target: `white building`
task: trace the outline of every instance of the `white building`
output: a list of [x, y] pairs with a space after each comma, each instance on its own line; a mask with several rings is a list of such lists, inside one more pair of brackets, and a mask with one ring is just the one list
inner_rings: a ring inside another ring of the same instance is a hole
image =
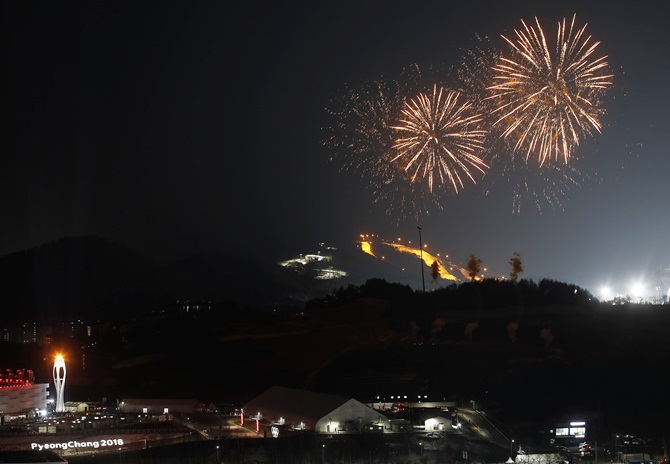
[[303, 430], [310, 430], [320, 433], [331, 433], [359, 431], [364, 432], [382, 432], [390, 429], [390, 423], [387, 417], [355, 399], [340, 396], [283, 387], [275, 386], [244, 405], [243, 412], [245, 423], [252, 422], [261, 428], [259, 424]]
[[64, 407], [66, 412], [75, 413], [87, 413], [90, 409], [90, 404], [83, 402], [76, 402], [70, 401], [72, 402], [65, 402]]
[[426, 419], [424, 422], [424, 427], [426, 431], [442, 431], [451, 430], [453, 422], [451, 418], [452, 417], [437, 416]]

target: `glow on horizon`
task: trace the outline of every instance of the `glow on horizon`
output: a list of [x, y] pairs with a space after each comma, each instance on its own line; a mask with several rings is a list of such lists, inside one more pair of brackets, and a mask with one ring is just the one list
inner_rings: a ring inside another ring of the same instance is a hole
[[643, 277], [625, 282], [613, 283], [609, 282], [601, 284], [597, 289], [597, 296], [600, 301], [634, 302], [641, 303], [663, 303], [670, 300], [670, 290], [666, 290], [667, 283], [664, 283]]
[[611, 300], [614, 296], [611, 288], [610, 287], [605, 285], [606, 286], [602, 286], [599, 290], [600, 299], [606, 301]]
[[639, 282], [634, 282], [631, 286], [630, 290], [633, 297], [636, 298], [642, 298], [645, 294], [646, 290], [645, 286], [643, 282], [637, 281]]
[[[406, 240], [399, 236], [392, 241], [387, 240], [375, 234], [361, 234], [359, 243], [361, 251], [380, 260], [386, 258], [378, 255], [380, 245], [392, 247], [397, 252], [410, 254], [419, 257], [423, 254], [424, 261], [430, 274], [430, 265], [436, 260], [440, 266], [440, 277], [446, 280], [458, 282], [471, 280], [468, 270], [462, 266], [447, 261], [450, 255], [446, 253], [431, 253], [427, 251], [428, 244], [423, 244], [423, 252], [418, 247], [418, 242], [415, 248], [412, 240]], [[616, 285], [609, 279], [603, 279], [599, 284], [590, 286], [583, 283], [576, 283], [565, 279], [564, 283], [573, 283], [590, 292], [600, 301], [630, 301], [656, 303], [670, 301], [670, 289], [667, 284], [655, 285], [641, 280], [631, 287], [630, 281], [625, 287]], [[484, 267], [480, 273], [475, 277], [475, 281], [481, 281], [487, 278], [493, 278], [504, 281], [509, 278], [506, 274]], [[665, 272], [670, 279], [670, 268]], [[538, 279], [531, 276], [529, 280]], [[402, 271], [407, 270], [403, 266]]]

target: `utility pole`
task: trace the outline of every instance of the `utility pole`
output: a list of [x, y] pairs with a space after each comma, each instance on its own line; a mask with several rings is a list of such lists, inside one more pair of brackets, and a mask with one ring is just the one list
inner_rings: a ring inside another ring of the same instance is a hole
[[425, 292], [425, 288], [424, 269], [424, 265], [422, 249], [423, 249], [422, 244], [422, 237], [421, 233], [422, 229], [420, 226], [417, 226], [419, 233], [420, 256], [421, 271], [422, 285], [422, 289], [424, 294]]

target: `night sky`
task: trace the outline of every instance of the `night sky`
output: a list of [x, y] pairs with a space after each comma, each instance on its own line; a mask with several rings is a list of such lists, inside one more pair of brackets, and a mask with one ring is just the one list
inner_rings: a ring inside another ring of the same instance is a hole
[[601, 44], [599, 50], [607, 56], [615, 82], [605, 97], [604, 129], [577, 147], [581, 168], [589, 178], [565, 194], [562, 207], [537, 209], [529, 202], [516, 214], [508, 189], [494, 189], [486, 196], [480, 183], [444, 200], [443, 209], [421, 220], [424, 244], [464, 264], [471, 252], [480, 257], [493, 275], [508, 275], [511, 254], [520, 252], [528, 279], [549, 278], [584, 286], [598, 296], [601, 285], [610, 284], [615, 292], [630, 293], [630, 284], [641, 279], [650, 294], [666, 293], [669, 286], [658, 279], [670, 265], [670, 191], [668, 58], [670, 13], [662, 1], [418, 1], [262, 2], [186, 1], [0, 1], [0, 56], [2, 60], [2, 164], [0, 168], [0, 256], [66, 236], [99, 235], [125, 244], [148, 258], [166, 261], [199, 251], [250, 252], [275, 260], [315, 249], [319, 241], [342, 247], [355, 242], [361, 233], [373, 233], [386, 238], [406, 237], [416, 241], [417, 221], [387, 216], [360, 174], [339, 171], [320, 142], [324, 127], [332, 123], [324, 108], [344, 89], [385, 76], [392, 77], [414, 63], [424, 67], [454, 67], [477, 33], [499, 43], [500, 37], [536, 17], [551, 31], [558, 20], [574, 15]]

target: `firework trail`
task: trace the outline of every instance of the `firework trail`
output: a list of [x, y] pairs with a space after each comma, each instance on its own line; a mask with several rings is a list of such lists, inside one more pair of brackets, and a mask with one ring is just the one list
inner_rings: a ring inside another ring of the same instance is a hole
[[475, 34], [469, 46], [461, 50], [462, 55], [459, 63], [451, 69], [451, 75], [450, 80], [454, 82], [454, 87], [472, 103], [483, 116], [487, 125], [492, 125], [495, 119], [490, 113], [493, 109], [489, 96], [489, 89], [495, 77], [494, 68], [502, 56], [499, 48], [495, 47], [488, 36], [482, 36]]
[[484, 184], [484, 195], [501, 195], [502, 188], [497, 184], [502, 183], [511, 189], [510, 194], [512, 198], [512, 214], [519, 214], [529, 205], [541, 214], [547, 207], [554, 210], [564, 210], [564, 204], [567, 200], [570, 190], [581, 187], [587, 181], [594, 177], [585, 170], [577, 167], [579, 159], [573, 159], [569, 165], [562, 162], [548, 161], [542, 166], [519, 155], [495, 157], [491, 167], [491, 175], [486, 178]]
[[602, 96], [611, 83], [612, 75], [608, 74], [608, 66], [605, 56], [596, 57], [598, 43], [585, 34], [586, 26], [576, 28], [576, 14], [569, 23], [564, 19], [558, 25], [555, 47], [551, 48], [536, 17], [535, 26], [522, 22], [523, 28], [515, 30], [515, 39], [503, 37], [508, 46], [509, 55], [501, 56], [494, 68], [494, 82], [489, 88], [490, 94], [489, 98], [495, 106], [493, 112], [497, 118], [493, 125], [501, 130], [501, 137], [510, 143], [514, 152], [521, 154], [527, 159], [534, 155], [541, 166], [550, 160], [568, 163], [575, 149], [583, 138], [601, 130]]
[[465, 186], [461, 175], [466, 175], [474, 184], [473, 169], [483, 174], [488, 166], [479, 156], [479, 152], [483, 151], [483, 142], [487, 132], [481, 128], [482, 117], [473, 110], [471, 103], [459, 101], [459, 93], [434, 85], [431, 92], [424, 92], [412, 99], [405, 102], [398, 124], [393, 127], [398, 137], [393, 146], [394, 155], [390, 162], [400, 162], [405, 170], [410, 173], [412, 182], [422, 179], [427, 181], [429, 191], [434, 192], [436, 183], [453, 189], [456, 193]]

